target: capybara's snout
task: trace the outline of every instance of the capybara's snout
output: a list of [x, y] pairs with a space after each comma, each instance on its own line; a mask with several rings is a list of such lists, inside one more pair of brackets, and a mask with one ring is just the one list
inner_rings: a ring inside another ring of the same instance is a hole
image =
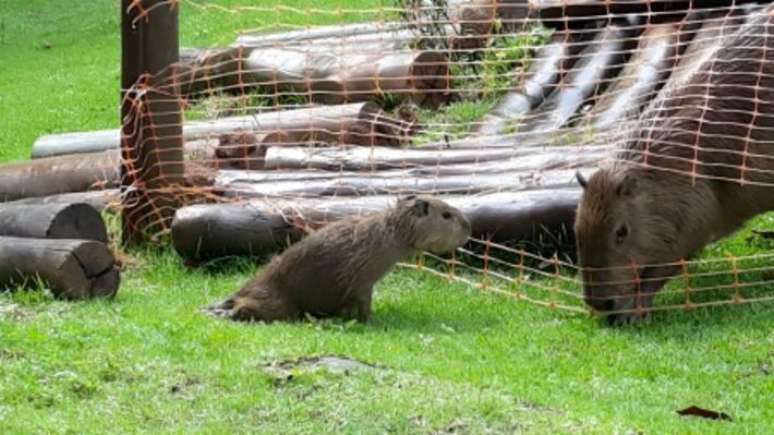
[[609, 296], [601, 295], [601, 293], [597, 286], [584, 286], [584, 302], [595, 310], [601, 312], [607, 312], [615, 310], [615, 298]]

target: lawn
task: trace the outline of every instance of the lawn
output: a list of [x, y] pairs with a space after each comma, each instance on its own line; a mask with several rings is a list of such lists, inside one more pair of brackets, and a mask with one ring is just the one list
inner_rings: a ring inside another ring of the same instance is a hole
[[[129, 252], [123, 285], [115, 300], [68, 303], [54, 300], [44, 292], [26, 290], [0, 296], [0, 433], [386, 433], [514, 433], [774, 433], [774, 303], [659, 313], [651, 324], [616, 329], [603, 327], [593, 318], [548, 309], [485, 293], [417, 271], [397, 270], [376, 288], [373, 323], [362, 325], [333, 321], [251, 326], [213, 320], [200, 314], [198, 308], [233, 291], [260, 267], [246, 260], [213, 269], [188, 270], [174, 253], [162, 250]], [[0, 11], [0, 162], [27, 159], [31, 142], [40, 134], [117, 126], [119, 50], [117, 1], [1, 0]], [[337, 0], [324, 2], [329, 13], [315, 16], [291, 12], [232, 14], [182, 5], [182, 43], [191, 45], [228, 42], [237, 28], [260, 27], [252, 22], [306, 23], [366, 19], [355, 13], [336, 13], [337, 8], [376, 7], [380, 1]], [[319, 355], [336, 355], [360, 360], [369, 366], [343, 373], [337, 370], [296, 367], [291, 362]], [[711, 247], [706, 255], [748, 254], [774, 246], [748, 242], [749, 228], [731, 240]], [[731, 422], [679, 417], [674, 411], [692, 405], [720, 410], [734, 417]], [[323, 2], [261, 0], [262, 5], [273, 3], [300, 7]], [[752, 225], [774, 227], [769, 216]]]

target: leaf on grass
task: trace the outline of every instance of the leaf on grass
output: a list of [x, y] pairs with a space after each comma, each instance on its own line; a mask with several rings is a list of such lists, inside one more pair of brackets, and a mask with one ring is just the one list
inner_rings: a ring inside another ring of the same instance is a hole
[[682, 416], [694, 416], [711, 419], [720, 420], [731, 420], [731, 418], [728, 414], [721, 412], [705, 409], [695, 406], [690, 406], [690, 407], [677, 411], [678, 414]]

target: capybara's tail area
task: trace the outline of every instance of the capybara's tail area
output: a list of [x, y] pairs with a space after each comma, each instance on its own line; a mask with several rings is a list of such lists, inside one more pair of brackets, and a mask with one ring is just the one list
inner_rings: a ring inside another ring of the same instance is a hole
[[277, 320], [289, 320], [298, 318], [300, 314], [297, 308], [291, 304], [285, 302], [277, 298], [257, 298], [252, 295], [242, 296], [238, 295], [234, 295], [223, 301], [203, 308], [206, 313], [216, 317], [238, 321], [262, 321], [269, 322]]

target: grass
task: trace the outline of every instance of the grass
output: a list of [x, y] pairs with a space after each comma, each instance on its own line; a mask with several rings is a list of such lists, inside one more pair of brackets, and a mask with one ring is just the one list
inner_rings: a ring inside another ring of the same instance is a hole
[[[257, 265], [241, 261], [219, 269], [187, 270], [172, 252], [131, 252], [121, 291], [115, 300], [69, 303], [53, 300], [47, 293], [33, 290], [0, 295], [0, 433], [340, 433], [423, 433], [441, 431], [464, 433], [772, 433], [774, 418], [774, 304], [659, 313], [652, 324], [618, 329], [604, 328], [592, 319], [519, 303], [413, 271], [397, 270], [377, 287], [374, 322], [366, 326], [333, 321], [259, 326], [216, 321], [199, 314], [198, 308], [231, 292], [255, 272]], [[2, 0], [0, 12], [0, 161], [25, 159], [34, 138], [43, 133], [117, 126], [118, 73], [117, 2], [62, 2], [51, 0]], [[194, 10], [183, 5], [184, 44], [225, 42], [251, 18]], [[291, 370], [292, 377], [265, 368], [267, 363], [323, 354], [346, 355], [378, 366], [347, 375], [325, 370]], [[747, 242], [748, 229], [727, 242], [710, 247], [705, 256], [740, 255], [772, 250], [766, 241]], [[723, 422], [678, 417], [675, 411], [691, 404], [727, 412], [735, 420]], [[279, 20], [320, 23], [327, 18], [287, 13]], [[774, 228], [771, 217], [762, 217], [753, 226]], [[325, 3], [354, 7], [368, 2], [340, 1]]]

